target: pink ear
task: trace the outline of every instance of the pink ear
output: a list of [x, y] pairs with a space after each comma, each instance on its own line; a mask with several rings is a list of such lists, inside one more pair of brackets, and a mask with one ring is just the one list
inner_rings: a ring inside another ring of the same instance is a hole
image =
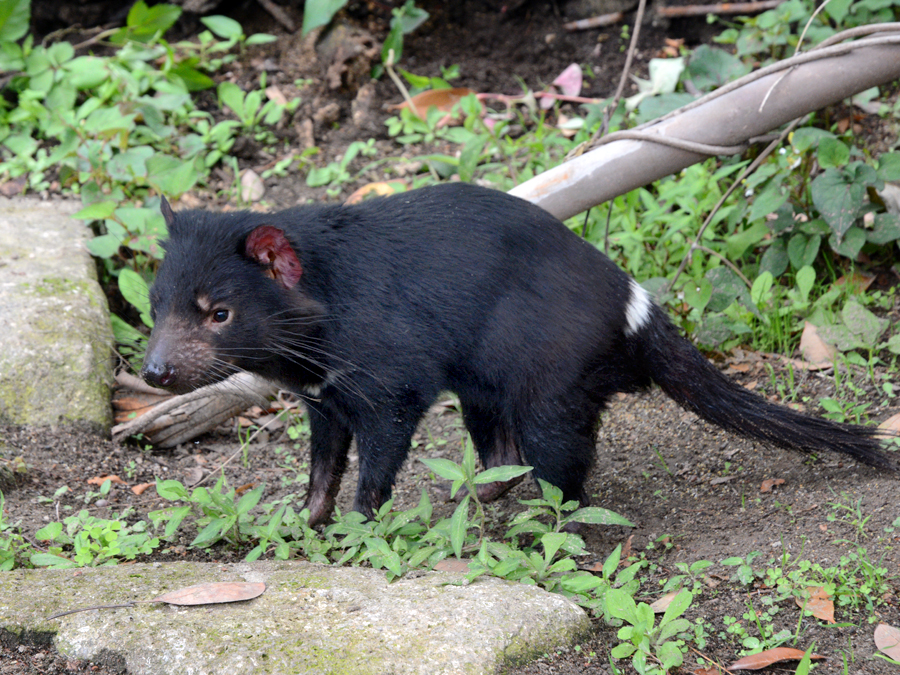
[[266, 268], [269, 275], [287, 289], [294, 287], [302, 276], [302, 269], [299, 259], [285, 236], [283, 231], [273, 226], [263, 225], [252, 231], [245, 242], [246, 255]]

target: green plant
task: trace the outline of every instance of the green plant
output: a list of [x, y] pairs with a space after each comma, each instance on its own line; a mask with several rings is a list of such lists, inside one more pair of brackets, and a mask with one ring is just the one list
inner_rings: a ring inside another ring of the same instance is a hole
[[647, 603], [636, 603], [631, 595], [619, 589], [610, 589], [606, 594], [606, 603], [612, 616], [627, 623], [618, 632], [617, 636], [622, 642], [611, 651], [612, 656], [617, 659], [630, 658], [633, 668], [642, 675], [655, 675], [664, 673], [683, 664], [683, 650], [687, 633], [692, 627], [691, 622], [681, 616], [690, 606], [692, 599], [690, 591], [684, 589], [674, 598], [657, 625], [653, 611]]
[[188, 502], [185, 506], [155, 511], [148, 514], [155, 527], [159, 528], [162, 523], [166, 524], [164, 535], [167, 539], [171, 537], [186, 517], [193, 512], [198, 515], [197, 524], [200, 531], [190, 545], [202, 548], [208, 547], [222, 540], [234, 545], [246, 542], [248, 529], [254, 523], [249, 513], [258, 503], [262, 495], [264, 486], [260, 485], [239, 497], [233, 487], [228, 491], [223, 474], [212, 489], [198, 487], [189, 493], [181, 483], [173, 480], [157, 481], [157, 491], [159, 496], [170, 501], [179, 501]]
[[[109, 520], [96, 518], [83, 509], [76, 515], [68, 517], [62, 522], [53, 522], [38, 531], [35, 536], [39, 540], [49, 542], [48, 553], [34, 553], [30, 559], [34, 566], [57, 568], [115, 564], [122, 560], [132, 560], [139, 556], [151, 554], [159, 545], [159, 539], [149, 534], [146, 521], [138, 521], [132, 525], [127, 524], [123, 518]], [[66, 554], [71, 548], [71, 554]]]
[[4, 509], [5, 499], [0, 491], [0, 572], [10, 571], [15, 568], [32, 548], [15, 526], [7, 522]]

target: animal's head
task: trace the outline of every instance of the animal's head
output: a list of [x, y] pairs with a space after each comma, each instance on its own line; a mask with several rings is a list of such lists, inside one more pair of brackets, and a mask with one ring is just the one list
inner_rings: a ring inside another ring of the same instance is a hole
[[283, 229], [265, 223], [265, 216], [245, 212], [224, 214], [196, 211], [174, 212], [164, 199], [161, 207], [170, 235], [164, 246], [166, 254], [150, 293], [151, 310], [154, 326], [140, 375], [149, 383], [181, 393], [219, 381], [242, 369], [278, 380], [287, 362], [303, 363], [302, 340], [314, 331], [323, 312], [321, 306], [302, 292], [303, 269], [299, 258]]

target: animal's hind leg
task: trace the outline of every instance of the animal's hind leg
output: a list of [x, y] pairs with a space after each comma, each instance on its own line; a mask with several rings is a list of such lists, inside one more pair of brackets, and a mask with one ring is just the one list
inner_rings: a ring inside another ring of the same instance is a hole
[[599, 406], [587, 400], [567, 401], [562, 405], [548, 410], [545, 402], [543, 410], [535, 411], [520, 421], [521, 450], [527, 463], [533, 467], [534, 479], [541, 479], [561, 489], [564, 501], [577, 500], [581, 506], [587, 506], [590, 500], [584, 489], [584, 483], [593, 462]]
[[[463, 404], [463, 416], [466, 427], [472, 437], [474, 445], [485, 469], [501, 466], [516, 465], [524, 465], [514, 433], [496, 414], [470, 405]], [[485, 504], [498, 498], [523, 480], [524, 475], [509, 480], [477, 485], [478, 500]]]

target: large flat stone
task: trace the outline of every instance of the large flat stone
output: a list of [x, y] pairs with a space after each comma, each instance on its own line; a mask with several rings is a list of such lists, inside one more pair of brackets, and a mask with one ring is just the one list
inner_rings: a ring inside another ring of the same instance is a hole
[[31, 198], [0, 199], [0, 377], [0, 420], [16, 424], [53, 425], [69, 423], [83, 423], [106, 430], [111, 423], [109, 388], [112, 382], [111, 350], [113, 343], [106, 298], [97, 281], [95, 264], [83, 243], [92, 235], [81, 222], [69, 218], [81, 205], [70, 201], [42, 201]]
[[[359, 568], [341, 568], [293, 561], [227, 565], [196, 563], [142, 564], [72, 571], [18, 570], [0, 575], [0, 639], [39, 640], [50, 633], [58, 650], [67, 655], [125, 666], [129, 675], [308, 674], [337, 675], [443, 675], [497, 673], [504, 666], [569, 645], [588, 630], [589, 620], [584, 611], [566, 598], [533, 587], [492, 578], [479, 579], [468, 585], [460, 585], [461, 575], [437, 572], [419, 572], [388, 584], [383, 572]], [[68, 609], [152, 599], [160, 594], [210, 581], [264, 581], [268, 590], [256, 599], [239, 603], [184, 607], [142, 603], [126, 609], [93, 610], [47, 621], [43, 618]]]

